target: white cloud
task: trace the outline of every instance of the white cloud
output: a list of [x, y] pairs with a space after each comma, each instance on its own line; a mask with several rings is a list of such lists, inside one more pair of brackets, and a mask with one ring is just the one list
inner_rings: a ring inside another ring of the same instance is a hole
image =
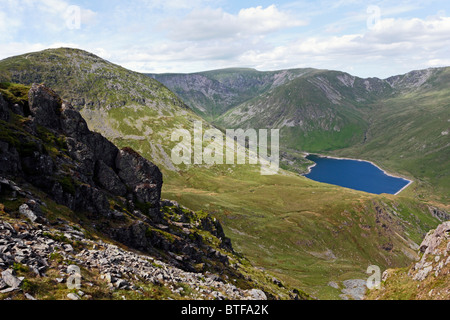
[[[439, 65], [450, 65], [448, 58], [450, 54], [450, 17], [433, 17], [429, 19], [385, 19], [380, 21], [373, 30], [368, 30], [364, 33], [339, 36], [317, 37], [310, 37], [265, 51], [252, 50], [242, 54], [241, 61], [251, 61], [260, 68], [265, 69], [272, 67], [278, 68], [283, 67], [291, 67], [297, 61], [297, 66], [337, 69], [341, 67], [348, 70], [350, 66], [372, 65], [372, 69], [362, 70], [358, 68], [360, 76], [382, 76], [383, 67], [390, 68], [395, 72], [409, 71], [411, 63], [417, 64], [424, 68]], [[368, 74], [378, 69], [377, 73]]]
[[288, 13], [280, 11], [274, 4], [264, 9], [262, 6], [251, 8], [241, 9], [238, 14], [234, 15], [226, 12], [221, 9], [213, 9], [209, 8], [193, 10], [185, 18], [180, 21], [173, 19], [167, 20], [161, 24], [161, 30], [168, 30], [170, 39], [178, 41], [181, 40], [187, 40], [192, 41], [244, 37], [251, 35], [262, 35], [277, 31], [282, 29], [307, 25], [305, 21], [299, 20]]
[[1, 48], [0, 53], [0, 59], [8, 58], [12, 56], [21, 55], [27, 53], [35, 52], [51, 48], [58, 48], [65, 47], [76, 48], [80, 48], [80, 46], [74, 43], [64, 42], [58, 42], [52, 43], [49, 45], [47, 44], [37, 43], [12, 42], [6, 46]]
[[[47, 48], [61, 42], [68, 46], [84, 49], [133, 70], [144, 72], [190, 72], [227, 67], [252, 67], [262, 70], [269, 70], [300, 67], [310, 67], [343, 70], [359, 76], [388, 76], [424, 67], [449, 65], [450, 49], [450, 20], [441, 9], [447, 5], [443, 1], [440, 8], [432, 8], [420, 0], [407, 1], [399, 5], [387, 0], [374, 1], [381, 9], [380, 21], [369, 29], [365, 23], [368, 18], [367, 5], [359, 0], [343, 0], [339, 1], [323, 0], [314, 3], [307, 1], [283, 3], [279, 2], [275, 5], [236, 9], [235, 4], [228, 3], [225, 8], [217, 8], [218, 4], [224, 5], [223, 0], [144, 0], [97, 2], [87, 9], [87, 2], [74, 0], [0, 0], [0, 58]], [[68, 7], [73, 4], [81, 5], [81, 30], [69, 30], [66, 24]], [[427, 13], [418, 10], [425, 6]]]
[[[80, 26], [90, 25], [96, 22], [97, 13], [89, 9], [84, 8], [81, 6], [75, 6], [68, 2], [63, 0], [18, 0], [14, 1], [10, 0], [2, 0], [3, 8], [8, 18], [8, 23], [13, 26], [26, 25], [28, 28], [46, 30], [50, 32], [59, 32], [67, 28], [67, 20], [79, 19]], [[76, 12], [77, 16], [74, 18], [74, 13], [73, 8], [77, 8]]]
[[428, 61], [427, 62], [426, 64], [430, 67], [439, 67], [450, 66], [450, 59], [432, 59]]

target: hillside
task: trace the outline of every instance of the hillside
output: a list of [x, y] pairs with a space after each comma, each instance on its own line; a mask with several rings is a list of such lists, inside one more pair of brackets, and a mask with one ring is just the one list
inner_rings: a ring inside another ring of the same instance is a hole
[[208, 120], [213, 120], [228, 110], [244, 102], [261, 94], [270, 89], [283, 84], [295, 78], [312, 71], [312, 69], [302, 69], [285, 71], [269, 72], [262, 72], [252, 69], [244, 69], [227, 69], [190, 74], [147, 74], [152, 78], [157, 80], [165, 85], [176, 94], [197, 113]]
[[[188, 208], [212, 214], [220, 221], [226, 234], [232, 241], [234, 250], [248, 258], [250, 264], [273, 274], [286, 286], [296, 287], [318, 298], [339, 299], [344, 281], [365, 278], [367, 265], [376, 264], [384, 268], [406, 267], [415, 257], [415, 249], [428, 231], [439, 224], [439, 219], [430, 214], [429, 203], [406, 196], [378, 196], [314, 182], [282, 169], [278, 175], [261, 176], [258, 165], [173, 165], [168, 155], [175, 144], [169, 140], [174, 128], [183, 128], [191, 131], [193, 121], [201, 119], [164, 86], [146, 76], [121, 68], [83, 51], [67, 49], [56, 49], [19, 56], [0, 61], [0, 77], [13, 82], [41, 79], [54, 88], [57, 94], [72, 102], [75, 109], [79, 110], [90, 130], [101, 133], [120, 148], [131, 147], [160, 168], [164, 178], [161, 194], [163, 198], [171, 199]], [[355, 122], [364, 107], [350, 106], [348, 102], [357, 99], [349, 93], [344, 95], [341, 117]], [[108, 79], [117, 79], [127, 90], [108, 88], [114, 81], [101, 84]], [[69, 80], [80, 90], [74, 93], [76, 98], [69, 98], [73, 88], [66, 85]], [[6, 96], [13, 89], [4, 84], [2, 93]], [[372, 94], [362, 90], [362, 98], [372, 99]], [[88, 78], [98, 79], [100, 84], [93, 87]], [[127, 100], [127, 91], [137, 94], [134, 98]], [[96, 99], [98, 90], [103, 92], [102, 100]], [[115, 103], [117, 94], [125, 104]], [[287, 150], [300, 160], [301, 154]], [[152, 90], [137, 89], [148, 84]], [[274, 92], [289, 84], [273, 88]], [[331, 281], [337, 283], [337, 287], [328, 285]], [[317, 99], [324, 99], [321, 95], [316, 92]], [[204, 121], [204, 129], [211, 126]], [[66, 75], [81, 74], [72, 78]], [[85, 65], [82, 73], [79, 65]]]
[[[102, 136], [89, 130], [86, 123], [78, 112], [48, 87], [35, 84], [30, 87], [10, 84], [0, 97], [0, 270], [0, 299], [122, 299], [126, 297], [133, 299], [282, 299], [307, 298], [307, 295], [281, 285], [271, 276], [252, 267], [244, 257], [237, 255], [217, 219], [202, 211], [194, 212], [172, 201], [160, 200], [163, 177], [158, 167], [129, 148], [119, 149]], [[74, 265], [81, 270], [82, 289], [75, 290], [66, 286]]]

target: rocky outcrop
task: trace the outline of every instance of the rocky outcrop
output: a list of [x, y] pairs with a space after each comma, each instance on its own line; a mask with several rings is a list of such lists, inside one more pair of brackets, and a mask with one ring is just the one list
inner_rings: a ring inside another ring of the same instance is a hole
[[450, 290], [449, 286], [450, 280], [450, 220], [438, 226], [435, 230], [429, 231], [422, 242], [419, 248], [419, 254], [421, 257], [409, 270], [405, 271], [402, 269], [389, 269], [384, 272], [382, 276], [382, 286], [381, 290], [373, 290], [369, 295], [369, 299], [395, 299], [399, 296], [412, 300], [414, 299], [423, 300], [429, 299], [446, 300], [450, 299]]
[[414, 280], [421, 281], [425, 280], [429, 275], [434, 274], [437, 278], [441, 273], [448, 274], [450, 271], [450, 266], [448, 266], [450, 262], [450, 221], [448, 221], [438, 226], [438, 228], [429, 232], [421, 244], [419, 250], [423, 254], [421, 260], [413, 266], [410, 272], [410, 276], [412, 276]]
[[31, 88], [29, 92], [29, 106], [31, 114], [34, 118], [34, 122], [38, 125], [50, 128], [57, 129], [61, 129], [61, 114], [62, 100], [54, 91], [49, 88], [42, 85], [38, 85], [34, 84]]
[[[93, 214], [108, 217], [112, 215], [107, 198], [109, 193], [115, 196], [124, 196], [142, 203], [149, 203], [152, 208], [158, 211], [162, 184], [162, 175], [158, 168], [135, 152], [128, 148], [121, 151], [113, 144], [98, 133], [91, 132], [83, 118], [70, 104], [65, 102], [52, 90], [43, 85], [33, 84], [28, 94], [29, 118], [24, 124], [23, 131], [18, 131], [16, 126], [11, 125], [5, 135], [9, 139], [0, 139], [0, 148], [2, 152], [0, 173], [7, 175], [21, 174], [24, 178], [43, 190], [59, 203], [65, 205], [74, 210], [86, 211]], [[15, 111], [12, 104], [9, 104], [1, 98], [2, 117], [6, 119], [4, 115]]]
[[120, 179], [111, 167], [107, 166], [102, 160], [98, 160], [96, 164], [95, 175], [100, 186], [113, 194], [117, 196], [126, 196], [127, 189], [125, 185]]
[[429, 206], [428, 207], [429, 211], [431, 214], [433, 216], [442, 221], [446, 221], [450, 220], [450, 214], [443, 210], [435, 207]]

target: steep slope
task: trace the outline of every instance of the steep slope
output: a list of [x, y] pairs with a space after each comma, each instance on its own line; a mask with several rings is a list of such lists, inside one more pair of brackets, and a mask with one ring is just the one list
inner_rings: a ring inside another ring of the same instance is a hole
[[[82, 117], [69, 103], [65, 102], [52, 90], [42, 85], [35, 84], [30, 88], [10, 84], [6, 100], [0, 93], [0, 219], [1, 267], [0, 296], [21, 298], [22, 294], [38, 294], [40, 298], [49, 298], [53, 295], [70, 294], [70, 288], [61, 288], [65, 285], [49, 287], [49, 283], [57, 283], [58, 268], [65, 264], [76, 265], [98, 285], [88, 290], [98, 298], [119, 296], [107, 292], [106, 287], [127, 292], [128, 296], [151, 298], [155, 283], [166, 288], [166, 295], [180, 299], [189, 296], [209, 299], [222, 298], [240, 299], [260, 297], [279, 298], [299, 298], [300, 291], [291, 291], [274, 283], [271, 277], [251, 267], [245, 259], [236, 255], [219, 222], [207, 213], [191, 211], [171, 201], [161, 201], [162, 175], [159, 168], [129, 148], [119, 149], [101, 135], [90, 131]], [[213, 280], [208, 281], [192, 271], [206, 276], [212, 274]], [[26, 275], [26, 281], [17, 277], [13, 271]], [[131, 252], [129, 248], [140, 250], [139, 254]], [[24, 100], [24, 92], [28, 90], [28, 99]]]
[[[170, 103], [163, 99], [165, 94], [156, 94], [143, 96], [121, 106], [100, 103], [98, 107], [81, 103], [77, 104], [90, 129], [100, 132], [121, 148], [131, 147], [156, 164], [164, 174], [163, 197], [175, 200], [187, 207], [212, 213], [219, 218], [227, 235], [232, 239], [234, 249], [248, 257], [252, 264], [274, 273], [285, 284], [302, 288], [320, 298], [339, 298], [340, 291], [327, 285], [330, 281], [340, 282], [351, 279], [363, 279], [368, 264], [376, 264], [385, 267], [407, 266], [413, 258], [413, 243], [420, 243], [428, 230], [435, 227], [439, 221], [429, 213], [428, 206], [420, 201], [403, 197], [377, 196], [313, 182], [303, 177], [281, 170], [279, 175], [261, 176], [259, 167], [254, 165], [200, 165], [174, 166], [168, 156], [175, 143], [169, 140], [174, 127], [192, 130], [192, 121], [201, 119], [188, 110], [178, 107], [179, 103]], [[66, 97], [71, 88], [65, 84], [68, 79], [65, 75], [79, 72], [77, 66], [89, 61], [88, 53], [67, 49], [57, 49], [22, 56], [0, 61], [0, 75], [8, 79], [13, 75], [17, 77], [39, 77], [55, 83], [58, 92]], [[80, 79], [78, 96], [89, 97], [96, 91], [103, 90], [105, 99], [113, 101], [117, 91], [126, 98], [126, 90], [112, 90], [102, 85], [94, 88], [88, 85], [89, 76], [104, 81], [111, 78], [135, 79], [139, 88], [140, 75], [98, 59], [97, 63], [110, 70], [103, 74], [90, 74], [91, 66], [85, 69], [85, 75], [74, 80]], [[169, 93], [170, 101], [179, 101], [174, 94]], [[357, 108], [343, 107], [354, 115]], [[132, 92], [136, 92], [132, 81], [127, 84]], [[164, 93], [168, 91], [165, 87], [158, 85]], [[369, 99], [371, 94], [366, 93], [363, 97]], [[53, 77], [53, 71], [58, 72], [58, 77]], [[350, 95], [345, 95], [350, 100], [355, 99]], [[25, 67], [26, 61], [33, 62]], [[69, 101], [79, 101], [69, 97]], [[209, 127], [204, 122], [204, 129]], [[73, 57], [67, 61], [67, 56]]]
[[284, 147], [313, 152], [329, 150], [346, 147], [362, 141], [369, 124], [366, 119], [367, 105], [378, 96], [390, 94], [391, 90], [388, 85], [376, 79], [360, 79], [344, 73], [317, 70], [287, 83], [234, 108], [218, 118], [216, 122], [226, 127], [261, 128], [274, 128], [281, 129], [281, 139]]
[[252, 69], [236, 69], [226, 69], [190, 74], [147, 74], [151, 77], [161, 82], [174, 92], [188, 105], [200, 115], [208, 120], [212, 120], [232, 108], [273, 88], [302, 75], [312, 71], [312, 69], [302, 69], [271, 72], [262, 72]]

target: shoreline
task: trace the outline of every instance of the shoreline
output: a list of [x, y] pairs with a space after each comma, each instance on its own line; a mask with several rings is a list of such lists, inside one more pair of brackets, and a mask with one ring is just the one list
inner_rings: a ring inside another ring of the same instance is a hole
[[[308, 171], [308, 173], [302, 174], [302, 176], [306, 176], [304, 175], [311, 173], [311, 169], [317, 165], [316, 163], [313, 164], [307, 167]], [[304, 158], [306, 159], [307, 156], [312, 155], [309, 153], [304, 153]]]
[[[342, 158], [331, 156], [325, 155], [317, 153], [313, 153], [313, 154], [305, 152], [305, 158], [310, 155], [316, 155], [320, 157], [325, 158], [340, 160], [350, 160], [362, 162], [366, 162], [371, 164], [380, 170], [386, 175], [392, 177], [402, 179], [409, 182], [408, 183], [407, 185], [406, 185], [396, 193], [393, 195], [397, 195], [399, 194], [412, 184], [415, 181], [405, 178], [406, 177], [396, 176], [394, 175], [389, 173], [370, 160], [366, 160], [349, 158], [341, 157]], [[311, 169], [317, 165], [315, 162], [314, 165], [309, 166], [308, 169], [308, 173], [304, 174], [303, 176], [307, 175], [307, 174], [311, 173]]]

